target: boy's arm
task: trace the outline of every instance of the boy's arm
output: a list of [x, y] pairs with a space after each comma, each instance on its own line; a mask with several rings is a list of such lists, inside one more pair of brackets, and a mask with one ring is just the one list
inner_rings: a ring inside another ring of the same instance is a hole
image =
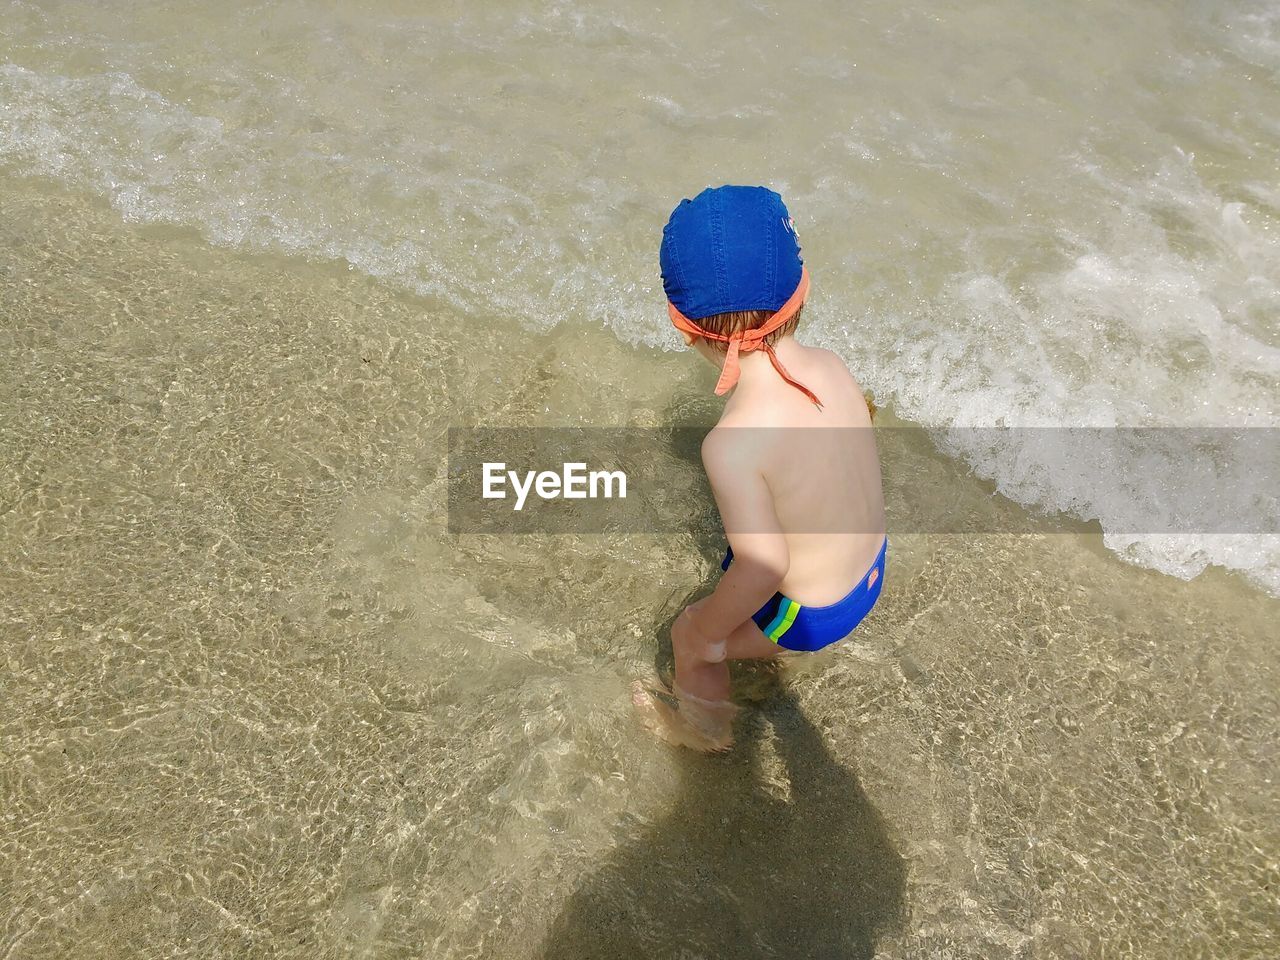
[[789, 551], [774, 508], [773, 497], [759, 468], [758, 453], [753, 444], [757, 432], [744, 428], [724, 428], [710, 432], [702, 446], [703, 461], [733, 553], [733, 561], [712, 594], [686, 611], [697, 631], [713, 641], [721, 640], [747, 620], [772, 597], [789, 568]]

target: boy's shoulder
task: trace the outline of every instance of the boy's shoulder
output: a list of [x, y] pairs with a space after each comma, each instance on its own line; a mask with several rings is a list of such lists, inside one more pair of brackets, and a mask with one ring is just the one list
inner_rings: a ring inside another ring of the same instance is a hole
[[738, 418], [737, 422], [723, 419], [704, 436], [701, 445], [702, 462], [710, 475], [720, 471], [725, 475], [739, 473], [756, 465], [764, 456], [763, 443], [765, 431], [748, 429], [752, 427], [764, 425], [745, 422]]
[[752, 425], [747, 423], [736, 423], [723, 418], [710, 429], [702, 439], [701, 448], [704, 461], [710, 456], [716, 458], [728, 457], [744, 449], [742, 442], [745, 435], [741, 429]]
[[863, 403], [863, 390], [843, 357], [834, 351], [818, 347], [806, 347], [806, 355], [811, 368], [817, 375], [816, 380], [822, 387], [824, 405], [828, 403], [834, 406], [845, 404], [855, 405]]
[[805, 346], [806, 351], [813, 357], [814, 361], [826, 368], [831, 372], [837, 375], [842, 375], [852, 381], [853, 375], [846, 362], [840, 355], [826, 348], [811, 346]]

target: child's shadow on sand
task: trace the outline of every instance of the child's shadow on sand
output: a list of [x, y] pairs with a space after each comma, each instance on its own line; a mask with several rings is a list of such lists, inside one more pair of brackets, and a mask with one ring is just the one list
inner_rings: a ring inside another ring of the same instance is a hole
[[[671, 760], [680, 770], [680, 785], [669, 814], [649, 826], [640, 836], [616, 849], [569, 900], [552, 927], [542, 953], [545, 960], [670, 957], [872, 958], [878, 935], [897, 924], [904, 900], [905, 867], [891, 844], [882, 818], [866, 797], [855, 775], [835, 760], [792, 696], [784, 692], [744, 720], [733, 753], [712, 757], [672, 749]], [[771, 727], [789, 785], [765, 786], [760, 760], [766, 727]]]

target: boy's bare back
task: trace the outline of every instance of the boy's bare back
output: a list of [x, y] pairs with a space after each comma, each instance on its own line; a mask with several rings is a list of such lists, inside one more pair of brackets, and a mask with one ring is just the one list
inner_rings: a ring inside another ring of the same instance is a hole
[[730, 459], [729, 483], [744, 483], [748, 471], [760, 474], [788, 548], [789, 565], [778, 590], [804, 604], [820, 606], [838, 601], [868, 571], [884, 539], [885, 523], [880, 470], [869, 411], [862, 390], [840, 357], [827, 350], [804, 346], [789, 335], [776, 343], [775, 352], [790, 374], [823, 399], [820, 409], [776, 374], [763, 353], [742, 359], [740, 380], [703, 450]]

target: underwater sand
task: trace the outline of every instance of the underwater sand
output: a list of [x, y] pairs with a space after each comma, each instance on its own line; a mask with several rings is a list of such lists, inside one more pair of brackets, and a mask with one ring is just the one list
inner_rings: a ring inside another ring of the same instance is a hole
[[0, 960], [52, 957], [547, 958], [573, 957], [1270, 958], [1279, 952], [1276, 601], [1221, 571], [1185, 582], [1118, 561], [1095, 531], [1030, 517], [958, 469], [938, 478], [935, 459], [886, 464], [890, 513], [917, 497], [946, 496], [982, 530], [991, 512], [1018, 512], [1028, 534], [896, 537], [883, 600], [854, 638], [783, 676], [745, 670], [737, 689], [750, 702], [733, 754], [708, 758], [675, 751], [644, 733], [628, 704], [628, 680], [666, 664], [664, 623], [718, 570], [716, 517], [690, 463], [670, 495], [689, 499], [689, 534], [496, 538], [445, 533], [445, 430], [456, 423], [646, 425], [714, 418], [708, 375], [691, 357], [624, 345], [592, 321], [568, 321], [543, 336], [396, 292], [351, 270], [212, 248], [186, 229], [124, 225], [105, 204], [33, 179], [0, 182], [0, 655]]

